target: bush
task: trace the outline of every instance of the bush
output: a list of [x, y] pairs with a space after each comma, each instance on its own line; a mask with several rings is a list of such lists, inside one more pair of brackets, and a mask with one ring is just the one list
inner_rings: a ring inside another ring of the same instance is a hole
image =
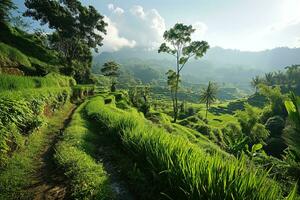
[[266, 142], [266, 147], [265, 145], [264, 149], [268, 155], [270, 155], [274, 156], [278, 158], [282, 158], [284, 151], [287, 147], [287, 146], [282, 138], [274, 137], [270, 137]]
[[[73, 92], [72, 97], [73, 100], [79, 100], [77, 99], [81, 100], [88, 96], [93, 95], [95, 92], [95, 86], [93, 85], [77, 85], [72, 87]], [[71, 84], [73, 84], [72, 82]]]
[[109, 104], [113, 102], [112, 98], [106, 98], [104, 101], [105, 104]]
[[274, 117], [269, 118], [266, 123], [265, 125], [267, 130], [271, 131], [270, 132], [270, 136], [273, 137], [280, 137], [285, 126], [285, 122], [282, 117], [278, 116], [274, 116]]
[[[0, 130], [1, 134], [0, 141], [0, 160], [2, 160], [1, 164], [4, 165], [8, 153], [11, 153], [21, 145], [18, 141], [20, 137], [26, 136], [34, 130], [42, 125], [44, 121], [43, 117], [48, 116], [53, 112], [65, 104], [69, 99], [71, 94], [71, 90], [69, 86], [69, 82], [70, 78], [54, 74], [50, 74], [44, 78], [36, 77], [23, 77], [7, 75], [0, 75], [0, 85], [5, 90], [0, 92], [0, 106], [1, 110], [0, 115]], [[13, 87], [9, 86], [13, 85]]]

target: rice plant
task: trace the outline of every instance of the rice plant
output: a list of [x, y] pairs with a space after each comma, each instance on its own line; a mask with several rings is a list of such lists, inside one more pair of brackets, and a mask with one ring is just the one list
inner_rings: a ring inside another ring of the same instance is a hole
[[276, 182], [268, 177], [268, 172], [257, 169], [243, 158], [239, 159], [216, 152], [209, 154], [202, 149], [179, 136], [175, 136], [167, 133], [164, 129], [159, 128], [145, 120], [143, 117], [136, 112], [129, 112], [121, 110], [112, 105], [104, 105], [104, 99], [100, 97], [95, 97], [85, 108], [87, 116], [104, 127], [108, 134], [118, 139], [123, 147], [128, 150], [128, 153], [135, 158], [138, 163], [142, 166], [146, 173], [153, 175], [156, 184], [153, 187], [165, 197], [172, 199], [258, 199], [284, 199], [280, 188]]

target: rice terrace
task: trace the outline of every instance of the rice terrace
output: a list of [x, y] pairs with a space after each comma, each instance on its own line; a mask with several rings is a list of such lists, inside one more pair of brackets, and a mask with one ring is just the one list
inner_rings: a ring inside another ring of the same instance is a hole
[[149, 1], [141, 0], [118, 1], [114, 0], [0, 0], [0, 200], [190, 200], [300, 200], [300, 11], [300, 0], [230, 0], [226, 1], [182, 0]]

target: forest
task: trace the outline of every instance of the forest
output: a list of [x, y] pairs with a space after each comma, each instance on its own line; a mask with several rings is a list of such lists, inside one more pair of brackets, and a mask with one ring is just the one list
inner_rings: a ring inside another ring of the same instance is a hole
[[[300, 71], [299, 48], [270, 50], [262, 53], [247, 53], [219, 48], [211, 45], [209, 41], [194, 39], [198, 27], [190, 23], [174, 23], [162, 33], [160, 44], [151, 50], [122, 50], [114, 52], [105, 52], [107, 41], [113, 34], [110, 20], [94, 6], [79, 0], [28, 0], [22, 1], [0, 0], [0, 200], [13, 199], [57, 199], [146, 200], [166, 199], [171, 200], [300, 200]], [[121, 15], [124, 10], [109, 3], [108, 8]], [[271, 63], [263, 59], [274, 54], [276, 58], [280, 53], [281, 59], [273, 58]], [[149, 13], [139, 10], [139, 16], [144, 19]], [[246, 64], [239, 68], [236, 63]]]

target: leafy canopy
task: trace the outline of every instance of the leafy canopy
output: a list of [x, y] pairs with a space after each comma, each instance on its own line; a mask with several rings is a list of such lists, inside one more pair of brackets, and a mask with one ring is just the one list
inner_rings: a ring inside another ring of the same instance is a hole
[[[178, 76], [175, 71], [171, 70], [168, 70], [167, 74], [166, 72], [167, 78], [167, 83], [172, 93], [173, 92], [175, 91], [176, 83], [177, 76]], [[179, 81], [180, 83], [180, 78]]]
[[9, 19], [10, 13], [8, 12], [12, 9], [15, 9], [16, 8], [12, 1], [10, 0], [1, 0], [0, 3], [0, 23], [2, 23]]
[[37, 0], [26, 0], [25, 5], [27, 9], [24, 14], [24, 16], [32, 17], [34, 20], [40, 21], [41, 25], [48, 24], [49, 28], [55, 30], [53, 34], [49, 36], [49, 46], [59, 52], [65, 67], [60, 71], [65, 74], [73, 76], [79, 83], [91, 81], [90, 72], [92, 57], [91, 49], [93, 49], [97, 52], [99, 46], [102, 46], [103, 36], [106, 32], [106, 27], [107, 25], [104, 21], [104, 17], [92, 6], [84, 7], [79, 0], [47, 0], [43, 1]]
[[218, 88], [217, 88], [216, 84], [210, 81], [207, 87], [208, 88], [202, 89], [200, 96], [200, 101], [201, 103], [205, 103], [208, 107], [214, 102], [217, 100], [217, 92]]
[[209, 48], [208, 42], [204, 41], [192, 41], [191, 38], [191, 34], [195, 32], [195, 29], [190, 25], [185, 25], [180, 23], [176, 23], [174, 27], [169, 30], [165, 32], [163, 36], [166, 42], [167, 43], [162, 43], [158, 51], [160, 53], [162, 52], [167, 53], [176, 57], [177, 61], [177, 72], [180, 72], [189, 59], [195, 56], [195, 58], [199, 58], [203, 56]]
[[113, 77], [118, 77], [119, 75], [119, 70], [120, 64], [117, 63], [113, 61], [109, 61], [109, 62], [104, 63], [103, 68], [102, 66], [101, 71], [104, 76]]
[[25, 3], [26, 7], [28, 8], [24, 14], [24, 15], [40, 21], [42, 25], [48, 24], [50, 29], [55, 29], [59, 35], [63, 38], [79, 38], [86, 44], [90, 47], [97, 50], [97, 45], [102, 47], [102, 42], [103, 38], [101, 33], [107, 34], [105, 28], [107, 24], [103, 20], [104, 17], [100, 14], [97, 11], [93, 6], [84, 7], [79, 0], [59, 0], [61, 1], [53, 0], [40, 1], [38, 0], [26, 0]]

